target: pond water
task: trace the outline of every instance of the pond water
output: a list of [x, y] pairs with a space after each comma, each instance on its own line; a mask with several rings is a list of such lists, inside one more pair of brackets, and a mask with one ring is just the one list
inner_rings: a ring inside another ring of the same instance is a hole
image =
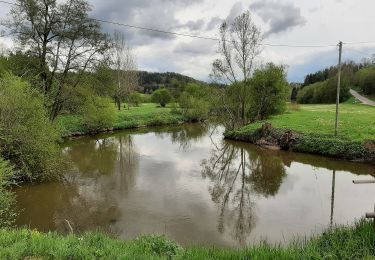
[[63, 233], [68, 232], [67, 220], [76, 232], [100, 229], [124, 239], [131, 239], [142, 234], [163, 234], [185, 246], [197, 245], [225, 247], [239, 247], [255, 243], [265, 239], [273, 243], [287, 243], [297, 236], [303, 237], [318, 233], [334, 224], [347, 224], [364, 216], [365, 212], [373, 210], [375, 201], [375, 185], [354, 185], [351, 180], [373, 179], [375, 175], [375, 166], [335, 160], [317, 156], [287, 152], [266, 150], [249, 144], [223, 140], [222, 134], [223, 128], [200, 124], [189, 124], [180, 126], [142, 129], [74, 139], [65, 143], [62, 150], [71, 164], [64, 182], [29, 185], [16, 189], [19, 208], [23, 209], [17, 221], [18, 226], [26, 226], [43, 231], [53, 230]]

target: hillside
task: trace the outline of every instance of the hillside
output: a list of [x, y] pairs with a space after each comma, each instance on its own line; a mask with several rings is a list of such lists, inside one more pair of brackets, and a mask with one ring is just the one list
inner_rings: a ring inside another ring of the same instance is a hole
[[200, 81], [193, 78], [177, 73], [171, 72], [167, 72], [161, 73], [155, 72], [139, 71], [139, 79], [140, 87], [139, 91], [145, 93], [151, 93], [155, 90], [161, 87], [165, 87], [170, 89], [177, 90], [181, 88], [188, 83], [192, 83], [207, 84], [206, 82]]

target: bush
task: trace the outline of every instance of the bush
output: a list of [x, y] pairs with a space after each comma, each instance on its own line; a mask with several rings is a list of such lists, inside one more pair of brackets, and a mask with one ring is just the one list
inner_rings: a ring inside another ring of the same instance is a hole
[[8, 227], [12, 225], [15, 219], [16, 215], [14, 210], [15, 206], [15, 198], [13, 193], [7, 190], [7, 189], [11, 183], [11, 180], [14, 176], [13, 168], [9, 164], [9, 163], [0, 157], [0, 214], [0, 228]]
[[83, 122], [85, 129], [91, 132], [96, 132], [106, 128], [112, 128], [116, 120], [116, 111], [115, 107], [109, 98], [105, 98], [93, 95], [89, 95], [85, 101], [81, 112], [83, 117]]
[[129, 103], [133, 105], [134, 106], [138, 107], [142, 102], [143, 104], [143, 98], [141, 94], [137, 92], [132, 92], [129, 96]]
[[359, 86], [363, 93], [370, 95], [375, 94], [375, 67], [370, 67], [362, 69], [356, 73], [355, 80], [356, 85]]
[[195, 84], [188, 84], [185, 89], [180, 96], [179, 101], [179, 105], [181, 109], [182, 113], [188, 120], [193, 121], [198, 121], [207, 118], [209, 114], [210, 110], [210, 105], [208, 91], [206, 87]]
[[168, 89], [164, 88], [162, 88], [157, 90], [152, 94], [151, 101], [155, 103], [159, 103], [161, 107], [165, 107], [172, 99], [172, 97]]
[[286, 74], [284, 66], [277, 66], [271, 63], [264, 68], [255, 71], [254, 75], [250, 82], [250, 97], [251, 119], [260, 120], [267, 118], [271, 115], [279, 114], [285, 111], [286, 107], [286, 101], [289, 95], [289, 86], [286, 79]]
[[59, 171], [60, 165], [60, 149], [58, 145], [60, 138], [60, 132], [49, 120], [42, 96], [37, 90], [31, 88], [28, 84], [17, 77], [7, 74], [0, 80], [0, 152], [4, 159], [8, 160], [15, 166], [16, 178], [39, 179], [45, 179], [51, 177], [55, 177]]

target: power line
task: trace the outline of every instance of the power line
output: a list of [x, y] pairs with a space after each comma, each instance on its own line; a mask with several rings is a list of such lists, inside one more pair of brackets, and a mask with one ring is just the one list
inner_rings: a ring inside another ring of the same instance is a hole
[[[221, 39], [213, 37], [204, 36], [191, 34], [181, 33], [174, 32], [160, 29], [145, 27], [134, 25], [119, 22], [106, 20], [95, 18], [90, 18], [93, 20], [101, 23], [105, 23], [124, 27], [136, 29], [156, 32], [166, 34], [186, 37], [202, 39], [207, 40], [217, 41], [221, 41]], [[257, 44], [261, 46], [275, 47], [279, 47], [300, 48], [321, 48], [334, 47], [338, 46], [336, 44], [318, 45], [305, 45], [283, 44], [261, 43]], [[0, 1], [0, 3], [4, 3], [10, 5], [14, 5], [19, 6], [19, 4], [12, 2], [1, 0]], [[357, 43], [344, 43], [347, 44], [356, 44], [375, 43], [375, 42], [361, 42]]]
[[[172, 35], [201, 39], [208, 40], [216, 41], [220, 41], [222, 39], [211, 37], [209, 37], [197, 35], [181, 33], [174, 32], [165, 30], [146, 27], [139, 26], [128, 24], [113, 21], [103, 20], [104, 19], [90, 18], [93, 20], [101, 23], [105, 23], [124, 27], [150, 31]], [[260, 43], [259, 44], [260, 46], [277, 47], [303, 48], [317, 48], [334, 47], [337, 45], [298, 45], [282, 44]], [[7, 1], [0, 0], [0, 3], [4, 3], [6, 4], [19, 6], [18, 4]]]

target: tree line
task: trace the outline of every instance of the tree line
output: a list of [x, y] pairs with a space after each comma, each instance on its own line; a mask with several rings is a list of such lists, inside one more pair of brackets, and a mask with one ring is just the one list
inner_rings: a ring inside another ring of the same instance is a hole
[[[306, 75], [304, 82], [301, 86], [294, 86], [293, 91], [294, 95], [299, 103], [334, 103], [336, 99], [338, 70], [334, 66]], [[345, 101], [351, 97], [349, 90], [354, 87], [359, 90], [364, 94], [369, 95], [375, 95], [375, 58], [364, 58], [361, 62], [357, 63], [353, 61], [345, 62], [342, 66], [342, 72], [340, 98], [340, 102]]]

